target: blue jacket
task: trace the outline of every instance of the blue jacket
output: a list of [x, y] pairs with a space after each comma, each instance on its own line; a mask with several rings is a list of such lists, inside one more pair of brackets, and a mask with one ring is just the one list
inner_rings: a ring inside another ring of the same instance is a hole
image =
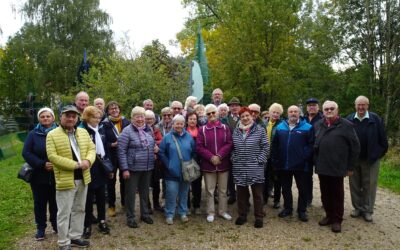
[[277, 170], [286, 170], [309, 171], [311, 170], [312, 157], [314, 138], [314, 131], [312, 126], [301, 118], [299, 122], [291, 131], [287, 121], [282, 121], [277, 127], [272, 143], [271, 156], [274, 168]]
[[188, 161], [195, 157], [195, 142], [191, 135], [185, 130], [183, 131], [182, 135], [178, 135], [173, 129], [171, 132], [164, 136], [159, 147], [158, 155], [166, 167], [164, 171], [165, 171], [165, 179], [168, 180], [179, 181], [183, 181], [182, 175], [181, 164], [175, 142], [174, 143], [173, 135], [174, 135], [179, 144], [182, 153], [183, 161]]
[[154, 165], [155, 161], [154, 152], [155, 141], [154, 141], [152, 129], [146, 125], [145, 129], [146, 139], [149, 145], [145, 146], [143, 145], [139, 136], [139, 131], [131, 124], [124, 128], [118, 139], [118, 146], [119, 166], [121, 171], [129, 170], [130, 171], [149, 171], [154, 169]]
[[49, 162], [46, 151], [46, 138], [47, 134], [39, 130], [36, 126], [28, 135], [23, 148], [22, 155], [26, 162], [34, 169], [31, 182], [33, 184], [44, 184], [55, 185], [54, 174], [53, 170], [50, 172], [45, 170], [45, 163]]
[[[386, 134], [383, 123], [380, 117], [376, 114], [372, 112], [368, 111], [369, 112], [368, 129], [367, 134], [368, 132], [368, 143], [367, 147], [368, 161], [372, 163], [381, 158], [385, 155], [388, 149], [388, 142]], [[354, 125], [355, 113], [351, 113], [347, 118], [347, 120], [351, 121]]]

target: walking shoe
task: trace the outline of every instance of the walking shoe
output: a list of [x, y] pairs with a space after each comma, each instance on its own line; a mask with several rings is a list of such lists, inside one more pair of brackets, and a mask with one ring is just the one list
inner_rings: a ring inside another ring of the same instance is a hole
[[81, 248], [86, 248], [90, 246], [90, 242], [85, 240], [79, 239], [74, 239], [72, 240], [71, 241], [71, 246]]
[[304, 222], [308, 222], [308, 217], [306, 213], [304, 212], [302, 212], [298, 214], [298, 217], [300, 221]]
[[276, 209], [280, 208], [280, 203], [278, 202], [274, 202], [273, 208]]
[[85, 227], [84, 230], [82, 237], [85, 239], [89, 239], [91, 236], [91, 226], [87, 227]]
[[292, 215], [292, 211], [288, 209], [283, 209], [278, 215], [279, 217], [284, 218]]
[[38, 229], [35, 235], [35, 240], [37, 241], [41, 241], [45, 239], [45, 230], [43, 229]]
[[133, 228], [138, 228], [138, 225], [136, 221], [134, 220], [129, 221], [127, 223], [128, 227]]
[[238, 225], [242, 225], [246, 223], [247, 222], [247, 218], [243, 216], [240, 216], [236, 219], [235, 224]]
[[116, 212], [115, 207], [109, 207], [107, 211], [109, 217], [115, 217], [116, 216]]
[[221, 215], [220, 216], [226, 220], [230, 221], [232, 218], [232, 216], [230, 215], [226, 212]]
[[236, 201], [236, 197], [234, 196], [230, 196], [228, 200], [228, 204], [231, 205], [235, 203]]
[[173, 218], [166, 218], [166, 224], [169, 225], [173, 225]]
[[207, 218], [207, 222], [212, 223], [214, 220], [214, 215], [208, 215]]
[[189, 221], [188, 217], [186, 215], [182, 215], [180, 219], [181, 219], [181, 221], [185, 223]]
[[362, 215], [361, 211], [357, 209], [356, 209], [352, 211], [350, 215], [352, 218], [356, 218]]
[[329, 219], [331, 218], [325, 217], [317, 223], [321, 226], [327, 226], [332, 224], [331, 220]]
[[71, 250], [71, 245], [66, 245], [64, 246], [59, 246], [59, 250]]
[[98, 226], [99, 230], [102, 234], [109, 234], [110, 232], [110, 230], [107, 224], [105, 223], [107, 222], [100, 222]]
[[339, 223], [333, 223], [331, 228], [332, 232], [337, 233], [341, 232], [341, 224]]
[[373, 221], [372, 214], [370, 213], [365, 213], [364, 212], [363, 217], [366, 222], [372, 222]]
[[145, 222], [147, 224], [153, 224], [154, 223], [151, 217], [147, 216], [145, 217], [141, 217], [141, 221]]
[[164, 213], [162, 212], [164, 212], [164, 208], [159, 205], [154, 205], [154, 210], [160, 212]]
[[263, 226], [263, 220], [261, 219], [256, 219], [254, 223], [254, 227], [257, 228], [262, 228]]

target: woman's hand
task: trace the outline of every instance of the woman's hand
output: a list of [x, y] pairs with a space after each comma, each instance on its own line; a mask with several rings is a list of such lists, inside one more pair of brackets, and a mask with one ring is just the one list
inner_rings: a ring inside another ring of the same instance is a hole
[[53, 170], [53, 164], [50, 162], [46, 162], [45, 165], [45, 167], [44, 167], [46, 171], [50, 171], [49, 172]]
[[118, 146], [118, 142], [117, 141], [113, 143], [111, 143], [111, 147], [113, 147], [114, 148]]
[[109, 173], [108, 177], [110, 178], [108, 179], [113, 179], [114, 177], [114, 173]]
[[125, 170], [123, 173], [123, 179], [125, 180], [130, 178], [130, 174], [129, 170]]
[[156, 144], [154, 147], [154, 153], [158, 153], [159, 149], [159, 148]]

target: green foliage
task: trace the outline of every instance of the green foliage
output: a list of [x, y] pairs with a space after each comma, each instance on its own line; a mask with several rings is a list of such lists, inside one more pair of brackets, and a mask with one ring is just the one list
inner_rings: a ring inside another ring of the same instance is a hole
[[0, 137], [0, 142], [6, 140], [16, 146], [15, 149], [18, 153], [17, 155], [5, 160], [0, 161], [0, 183], [3, 183], [0, 186], [0, 249], [15, 249], [14, 245], [18, 239], [25, 236], [28, 231], [32, 233], [34, 232], [33, 212], [33, 200], [29, 185], [17, 178], [17, 174], [21, 166], [24, 161], [21, 155], [22, 147], [22, 143], [18, 141], [15, 134]]
[[381, 162], [380, 172], [379, 175], [379, 186], [387, 188], [399, 194], [400, 194], [400, 156], [399, 158], [400, 147], [395, 147], [390, 149], [388, 153], [385, 157]]

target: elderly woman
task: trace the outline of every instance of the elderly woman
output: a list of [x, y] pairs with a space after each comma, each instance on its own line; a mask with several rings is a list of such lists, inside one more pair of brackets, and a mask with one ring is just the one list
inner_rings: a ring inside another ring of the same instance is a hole
[[250, 110], [248, 107], [242, 107], [239, 112], [240, 120], [237, 127], [232, 134], [233, 146], [233, 153], [231, 158], [233, 167], [232, 169], [234, 181], [237, 187], [238, 217], [235, 223], [237, 225], [242, 225], [247, 222], [247, 218], [249, 194], [248, 186], [251, 187], [253, 198], [255, 221], [254, 228], [263, 228], [263, 218], [265, 215], [263, 211], [263, 198], [264, 174], [264, 167], [267, 161], [267, 155], [269, 148], [265, 129], [255, 123]]
[[205, 109], [208, 120], [207, 124], [199, 128], [199, 132], [198, 139], [196, 143], [197, 153], [202, 157], [201, 165], [201, 169], [203, 173], [205, 181], [207, 197], [207, 221], [211, 223], [214, 221], [215, 212], [214, 201], [214, 192], [218, 183], [218, 214], [223, 218], [230, 221], [232, 218], [227, 211], [227, 188], [230, 166], [230, 155], [232, 147], [232, 139], [229, 127], [221, 122], [218, 117], [217, 107], [213, 104], [208, 104]]
[[132, 123], [123, 130], [118, 140], [118, 152], [120, 164], [120, 169], [123, 173], [123, 177], [125, 181], [125, 196], [127, 223], [128, 227], [137, 229], [138, 225], [135, 219], [135, 198], [136, 190], [139, 190], [141, 220], [148, 224], [153, 224], [153, 221], [149, 214], [148, 201], [149, 186], [150, 184], [152, 171], [154, 167], [155, 156], [154, 158], [155, 142], [153, 136], [151, 127], [145, 124], [145, 108], [137, 106], [131, 110], [131, 121]]
[[194, 110], [194, 108], [197, 103], [197, 97], [193, 96], [188, 96], [185, 102], [184, 110], [183, 110], [182, 114], [185, 118], [187, 114], [188, 113], [192, 113]]
[[55, 195], [56, 194], [53, 168], [53, 164], [48, 160], [46, 150], [46, 137], [48, 132], [57, 127], [57, 126], [54, 122], [54, 111], [47, 107], [40, 109], [37, 115], [39, 122], [37, 125], [28, 135], [23, 148], [22, 155], [26, 162], [33, 168], [32, 179], [30, 184], [33, 195], [35, 221], [37, 229], [35, 237], [36, 240], [45, 240], [45, 233], [47, 217], [47, 203], [49, 206], [50, 220], [54, 232], [57, 232], [57, 207]]
[[108, 158], [108, 153], [107, 148], [103, 145], [107, 145], [105, 134], [103, 126], [99, 126], [103, 113], [97, 107], [89, 106], [84, 109], [82, 116], [82, 122], [79, 127], [86, 129], [96, 147], [96, 153], [97, 157], [90, 169], [91, 181], [88, 187], [85, 212], [84, 229], [83, 237], [87, 239], [91, 237], [92, 230], [91, 225], [95, 223], [92, 219], [91, 216], [93, 212], [93, 202], [95, 197], [99, 224], [98, 227], [100, 232], [104, 234], [109, 234], [110, 230], [105, 220], [105, 206], [106, 202], [105, 195], [105, 190], [108, 177], [112, 178], [114, 173], [104, 169], [100, 163], [101, 159]]
[[198, 121], [198, 125], [201, 126], [205, 125], [207, 122], [207, 117], [205, 113], [205, 106], [201, 104], [197, 104], [196, 106], [195, 104], [194, 110], [195, 108], [195, 112], [197, 115]]
[[[267, 179], [265, 180], [264, 193], [264, 203], [266, 203], [269, 196], [274, 198], [273, 204], [273, 208], [278, 209], [280, 206], [281, 191], [282, 187], [275, 169], [271, 162], [271, 154], [272, 147], [269, 148], [267, 166], [265, 177]], [[283, 106], [277, 103], [273, 103], [269, 108], [269, 119], [266, 125], [267, 129], [267, 136], [269, 145], [272, 145], [273, 137], [274, 139], [276, 129], [278, 125], [281, 121], [281, 116], [283, 113]], [[272, 195], [272, 189], [274, 190]]]
[[168, 225], [172, 225], [176, 207], [178, 201], [178, 213], [182, 222], [188, 222], [187, 212], [188, 214], [187, 202], [189, 187], [190, 183], [183, 180], [182, 173], [181, 162], [178, 151], [180, 149], [183, 161], [188, 161], [194, 157], [195, 153], [195, 142], [190, 134], [185, 129], [185, 118], [181, 115], [176, 115], [173, 119], [173, 130], [164, 137], [161, 143], [158, 155], [164, 164], [165, 166], [166, 198], [165, 210], [166, 222]]
[[[160, 180], [162, 177], [161, 167], [159, 162], [157, 159], [157, 155], [155, 155], [156, 159], [155, 163], [155, 167], [153, 170], [151, 181], [152, 192], [153, 206], [154, 210], [162, 212], [164, 211], [160, 204], [159, 197], [161, 189], [160, 188]], [[158, 147], [161, 142], [163, 136], [162, 135], [161, 131], [155, 126], [156, 118], [154, 112], [150, 110], [146, 110], [145, 113], [145, 120], [146, 124], [152, 128], [153, 135], [155, 142], [157, 146], [155, 152], [156, 154], [158, 151]], [[149, 207], [151, 210], [151, 205], [149, 200]]]
[[229, 108], [227, 104], [225, 103], [220, 104], [218, 107], [217, 106], [219, 119], [225, 119], [227, 116], [229, 112]]
[[172, 113], [172, 109], [169, 107], [164, 107], [161, 111], [161, 121], [155, 126], [161, 131], [162, 135], [163, 136], [164, 136], [171, 131], [172, 125], [172, 117], [173, 117]]
[[[116, 177], [120, 164], [119, 164], [117, 148], [118, 148], [118, 138], [124, 128], [130, 124], [129, 120], [120, 114], [122, 113], [121, 106], [115, 101], [110, 101], [105, 108], [107, 116], [102, 123], [105, 131], [105, 135], [107, 140], [107, 146], [110, 156], [110, 160], [112, 161], [114, 168], [114, 173], [113, 178], [108, 179], [107, 187], [108, 201], [108, 216], [112, 217], [116, 216], [116, 203]], [[124, 206], [125, 204], [125, 185], [124, 180], [122, 176], [122, 172], [120, 170], [119, 173], [120, 193], [121, 199], [121, 205]]]

